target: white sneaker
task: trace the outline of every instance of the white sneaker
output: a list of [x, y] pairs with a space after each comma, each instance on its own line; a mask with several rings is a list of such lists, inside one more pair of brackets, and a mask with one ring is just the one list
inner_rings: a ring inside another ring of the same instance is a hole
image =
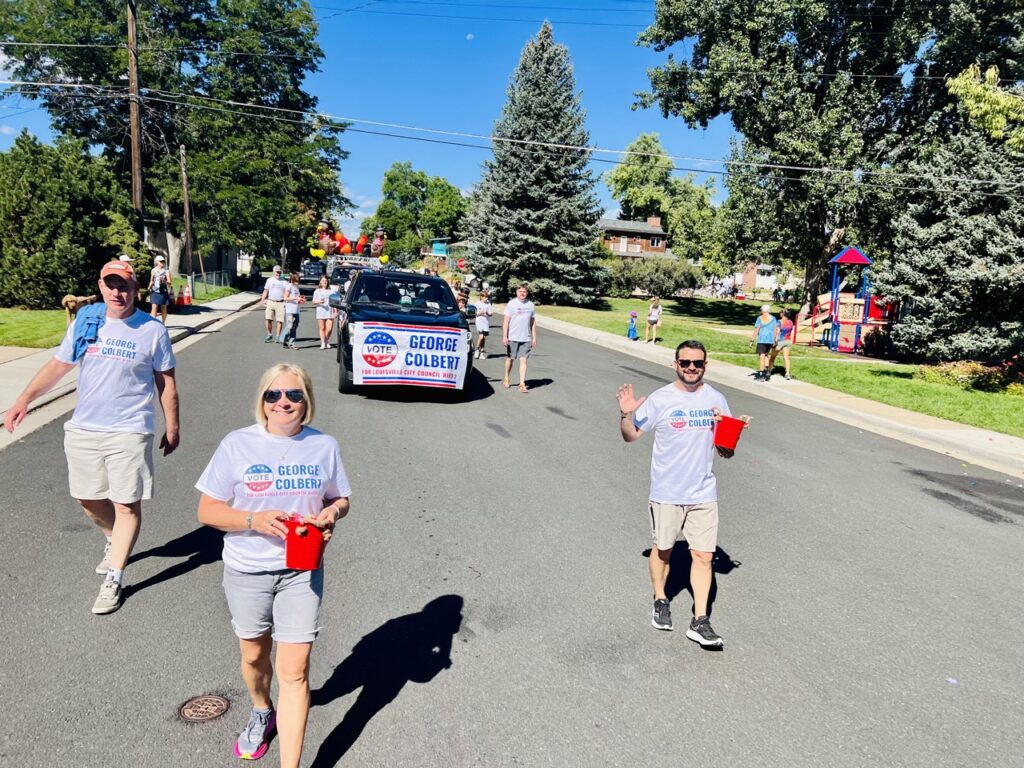
[[122, 598], [122, 589], [121, 584], [111, 578], [104, 581], [92, 608], [93, 613], [99, 615], [108, 614], [117, 610], [121, 606]]
[[103, 558], [96, 567], [95, 572], [100, 575], [106, 575], [110, 567], [111, 560], [110, 559], [111, 543], [105, 543]]
[[479, 356], [479, 357], [483, 359], [487, 359], [488, 357], [487, 353], [486, 352], [481, 350]]
[[475, 350], [473, 355], [474, 359], [479, 359], [480, 357], [480, 352], [479, 350]]
[[326, 349], [326, 344], [325, 342], [321, 342], [320, 347], [321, 350]]

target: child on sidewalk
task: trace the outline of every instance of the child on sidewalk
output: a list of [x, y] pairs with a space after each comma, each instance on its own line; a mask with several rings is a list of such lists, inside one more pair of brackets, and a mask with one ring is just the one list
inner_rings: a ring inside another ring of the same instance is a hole
[[627, 338], [634, 341], [638, 340], [638, 333], [636, 324], [638, 313], [635, 311], [631, 311], [629, 323], [627, 331]]

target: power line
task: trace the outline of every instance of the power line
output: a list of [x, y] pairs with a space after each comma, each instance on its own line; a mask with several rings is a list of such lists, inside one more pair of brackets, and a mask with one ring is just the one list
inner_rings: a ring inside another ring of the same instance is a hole
[[155, 90], [151, 92], [178, 99], [193, 98], [238, 107], [299, 115], [306, 117], [409, 131], [485, 141], [538, 146], [561, 150], [582, 151], [593, 153], [619, 155], [678, 161], [767, 168], [774, 170], [857, 175], [876, 175], [889, 177], [917, 179], [921, 178], [951, 182], [981, 184], [1000, 184], [1005, 182], [959, 177], [942, 177], [858, 169], [846, 169], [785, 164], [724, 160], [663, 153], [650, 153], [527, 140], [431, 128], [371, 120], [240, 102], [197, 95], [187, 95]]
[[[455, 132], [437, 131], [409, 126], [362, 120], [276, 108], [267, 108], [235, 102], [234, 106], [240, 106], [301, 115], [305, 117], [338, 121], [336, 124], [326, 123], [322, 126], [328, 129], [440, 144], [489, 150], [493, 147], [448, 140], [354, 128], [344, 123], [358, 123], [416, 131], [429, 131], [457, 137], [479, 139], [545, 151], [580, 151], [590, 155], [601, 152], [625, 155], [626, 159], [614, 160], [590, 157], [592, 161], [619, 165], [628, 161], [628, 155], [665, 158], [673, 161], [673, 170], [714, 175], [790, 181], [801, 183], [848, 184], [854, 180], [858, 187], [874, 189], [974, 195], [989, 197], [1016, 197], [1003, 192], [988, 192], [979, 190], [938, 189], [900, 185], [880, 184], [858, 180], [855, 176], [869, 174], [944, 182], [955, 181], [983, 184], [1007, 184], [1000, 181], [892, 173], [883, 171], [873, 172], [708, 159], [652, 153], [640, 153], [627, 150], [609, 150], [598, 148]], [[149, 96], [147, 100], [261, 119], [271, 119], [294, 124], [310, 125], [306, 119], [254, 114], [237, 109], [228, 109]], [[736, 171], [728, 168], [733, 165], [755, 168], [768, 168], [779, 171], [816, 172], [833, 176], [842, 175], [852, 178], [833, 179], [825, 177], [813, 178]], [[675, 160], [686, 160], [727, 165], [727, 170], [682, 167], [675, 165]], [[232, 104], [229, 100], [207, 99], [215, 102]]]
[[[478, 3], [442, 2], [435, 0], [378, 0], [379, 3], [424, 6], [440, 6], [461, 8], [543, 10], [548, 11], [552, 10], [580, 12], [629, 13], [653, 13], [655, 9], [654, 5], [644, 8], [633, 9], [615, 8], [600, 8], [573, 6], [530, 5], [497, 3], [493, 4], [485, 3]], [[350, 10], [331, 6], [311, 5], [312, 8], [319, 10]]]

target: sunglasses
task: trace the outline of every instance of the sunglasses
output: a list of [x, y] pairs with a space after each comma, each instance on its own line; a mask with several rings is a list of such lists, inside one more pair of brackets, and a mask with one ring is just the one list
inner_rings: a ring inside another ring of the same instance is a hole
[[683, 360], [677, 359], [676, 364], [681, 368], [693, 367], [699, 370], [705, 368], [706, 360]]
[[277, 389], [268, 389], [263, 394], [263, 402], [273, 404], [281, 400], [282, 395], [286, 396], [289, 401], [296, 404], [300, 404], [305, 402], [305, 393], [300, 389], [289, 389], [285, 390]]

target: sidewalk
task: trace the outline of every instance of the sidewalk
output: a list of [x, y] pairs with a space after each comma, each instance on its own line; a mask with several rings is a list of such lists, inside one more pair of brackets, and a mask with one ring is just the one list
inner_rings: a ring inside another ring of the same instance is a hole
[[[201, 305], [173, 308], [173, 314], [169, 314], [167, 325], [172, 342], [179, 341], [231, 314], [247, 308], [260, 301], [260, 293], [243, 292]], [[10, 347], [0, 348], [0, 419], [13, 403], [42, 365], [53, 357], [56, 348], [28, 352]], [[76, 387], [78, 371], [77, 367], [50, 391], [32, 403], [31, 412], [74, 391]]]
[[[712, 352], [707, 379], [730, 387], [919, 447], [952, 456], [967, 464], [973, 464], [1024, 480], [1024, 439], [961, 424], [890, 406], [795, 380], [787, 381], [776, 375], [767, 383], [753, 381], [750, 369], [716, 360]], [[666, 366], [666, 382], [671, 381], [672, 349], [631, 341], [621, 336], [538, 315], [536, 324], [540, 327]]]

